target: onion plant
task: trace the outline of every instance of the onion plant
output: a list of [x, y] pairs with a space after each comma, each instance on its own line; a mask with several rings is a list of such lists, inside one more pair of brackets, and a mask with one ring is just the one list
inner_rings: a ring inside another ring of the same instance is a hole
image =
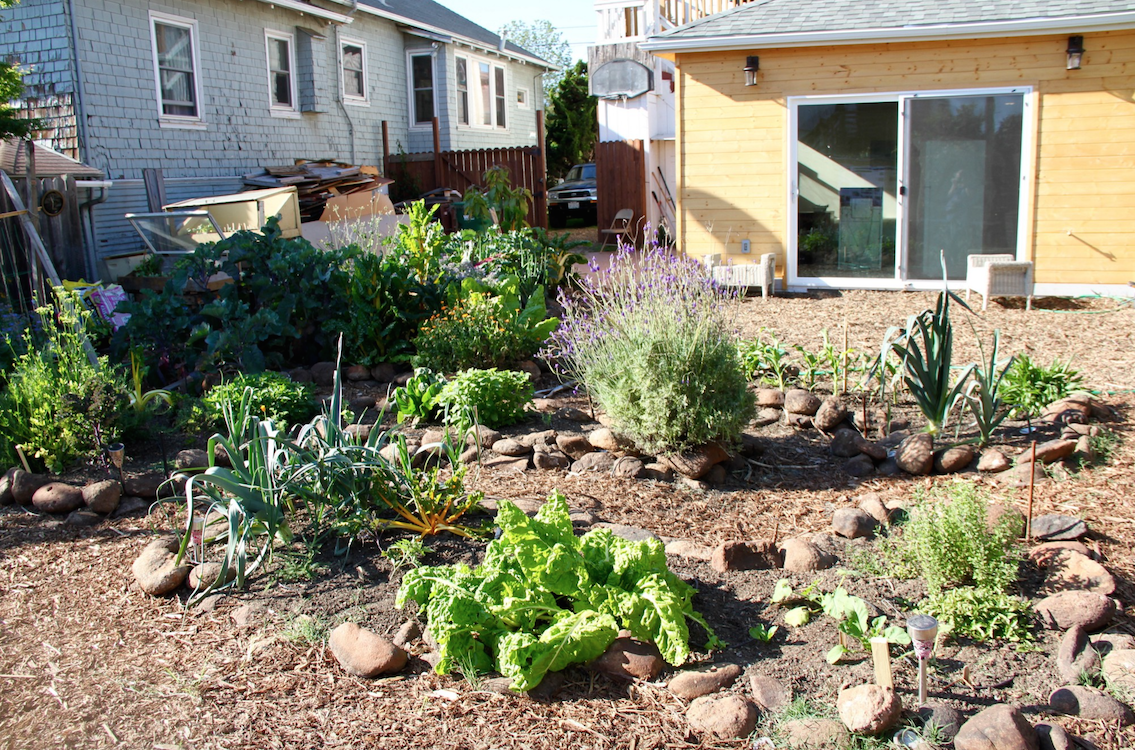
[[989, 443], [993, 432], [1005, 419], [1008, 412], [1002, 409], [1002, 400], [1000, 396], [1000, 388], [1006, 373], [1012, 365], [1015, 358], [1011, 357], [1005, 360], [998, 360], [1000, 337], [1000, 331], [995, 329], [989, 358], [985, 358], [985, 351], [979, 339], [978, 346], [982, 356], [982, 363], [973, 369], [974, 378], [965, 391], [965, 402], [975, 420], [979, 435], [978, 444], [983, 446]]

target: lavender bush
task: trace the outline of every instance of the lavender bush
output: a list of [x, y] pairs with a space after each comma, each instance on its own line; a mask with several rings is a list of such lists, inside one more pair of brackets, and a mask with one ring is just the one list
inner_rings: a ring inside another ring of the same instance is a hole
[[642, 254], [621, 246], [608, 270], [587, 276], [576, 293], [559, 295], [563, 310], [561, 324], [542, 353], [565, 376], [577, 379], [613, 421], [613, 429], [634, 441], [642, 450], [655, 453], [675, 452], [713, 440], [733, 441], [755, 414], [753, 396], [748, 390], [733, 333], [733, 315], [738, 299], [736, 292], [718, 286], [698, 263], [675, 255], [656, 245]]

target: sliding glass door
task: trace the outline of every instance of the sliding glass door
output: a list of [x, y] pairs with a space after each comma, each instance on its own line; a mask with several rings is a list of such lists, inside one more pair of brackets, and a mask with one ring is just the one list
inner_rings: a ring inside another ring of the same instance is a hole
[[944, 262], [949, 280], [964, 279], [968, 255], [976, 253], [1017, 253], [1023, 177], [1022, 162], [1026, 90], [882, 95], [830, 98], [801, 97], [790, 101], [794, 174], [790, 179], [794, 245], [789, 254], [790, 285], [892, 288], [935, 285], [918, 282], [941, 282]]

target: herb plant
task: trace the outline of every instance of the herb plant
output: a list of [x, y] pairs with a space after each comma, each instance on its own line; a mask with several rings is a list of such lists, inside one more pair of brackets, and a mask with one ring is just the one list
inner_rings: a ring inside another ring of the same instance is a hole
[[526, 373], [514, 371], [502, 371], [492, 368], [485, 370], [470, 369], [459, 373], [444, 386], [438, 397], [438, 402], [446, 411], [445, 419], [448, 424], [477, 423], [496, 428], [507, 426], [524, 419], [526, 405], [532, 400], [534, 392], [531, 380]]
[[648, 452], [674, 452], [715, 440], [736, 440], [755, 412], [754, 398], [747, 385], [732, 328], [737, 292], [717, 285], [699, 264], [656, 246], [641, 254], [621, 245], [608, 270], [586, 277], [578, 295], [560, 295], [565, 318], [543, 353], [560, 374], [577, 380], [613, 421], [612, 427]]
[[1048, 405], [1066, 397], [1082, 386], [1082, 375], [1069, 365], [1056, 360], [1048, 367], [1036, 364], [1026, 355], [1020, 355], [1005, 373], [1001, 391], [1004, 402], [1009, 405], [1014, 416], [1036, 416]]
[[249, 392], [249, 404], [254, 413], [284, 427], [307, 422], [316, 410], [312, 395], [312, 389], [308, 384], [296, 383], [285, 375], [275, 372], [263, 372], [249, 375], [241, 373], [226, 383], [213, 387], [204, 397], [204, 402], [212, 418], [217, 421], [223, 420], [223, 404], [227, 402], [238, 402], [245, 391]]
[[951, 634], [962, 636], [981, 642], [995, 639], [1016, 642], [1032, 640], [1030, 628], [1031, 608], [1028, 601], [1000, 590], [987, 587], [964, 586], [931, 594], [919, 607], [944, 621]]
[[465, 565], [417, 568], [405, 574], [395, 602], [400, 607], [413, 600], [423, 607], [441, 658], [435, 669], [445, 675], [462, 657], [478, 672], [495, 669], [512, 680], [512, 690], [525, 691], [537, 686], [547, 673], [599, 657], [615, 639], [620, 628], [629, 629], [635, 637], [655, 642], [667, 663], [681, 665], [689, 655], [687, 620], [698, 621], [710, 636], [709, 648], [721, 645], [692, 607], [693, 588], [669, 571], [661, 543], [654, 539], [631, 543], [602, 528], [576, 538], [565, 498], [556, 491], [532, 519], [511, 503], [502, 500], [497, 518], [501, 536], [489, 543], [482, 564], [474, 570]]

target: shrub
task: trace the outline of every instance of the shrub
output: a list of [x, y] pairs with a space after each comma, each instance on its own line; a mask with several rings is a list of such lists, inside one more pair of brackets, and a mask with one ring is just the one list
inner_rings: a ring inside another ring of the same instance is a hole
[[264, 372], [255, 374], [239, 374], [231, 380], [211, 389], [203, 399], [211, 422], [220, 423], [224, 420], [223, 406], [226, 402], [239, 403], [245, 390], [250, 390], [249, 401], [251, 412], [261, 418], [270, 420], [277, 425], [288, 426], [307, 422], [317, 410], [312, 398], [312, 389], [309, 385], [294, 382], [284, 375], [276, 372]]
[[440, 407], [439, 398], [446, 381], [443, 377], [426, 368], [418, 368], [405, 385], [397, 388], [391, 393], [391, 398], [397, 406], [397, 421], [401, 423], [409, 420], [415, 423], [422, 421], [429, 421], [435, 418]]
[[78, 456], [100, 450], [104, 444], [116, 442], [120, 419], [128, 406], [127, 395], [129, 391], [124, 374], [109, 365], [106, 356], [92, 362], [87, 353], [90, 346], [86, 333], [91, 316], [75, 295], [56, 290], [57, 309], [48, 306], [37, 309], [37, 331], [25, 352], [15, 357], [12, 371], [8, 374], [6, 390], [0, 396], [0, 461], [9, 466], [18, 462], [15, 445], [21, 445], [28, 459], [40, 462], [51, 471], [58, 472]]
[[526, 373], [511, 371], [502, 371], [492, 368], [483, 370], [471, 369], [458, 373], [442, 390], [437, 402], [447, 409], [446, 421], [450, 423], [475, 422], [494, 428], [511, 425], [524, 418], [524, 407], [533, 399], [533, 388], [531, 380]]
[[951, 633], [980, 641], [998, 639], [1018, 642], [1032, 639], [1029, 629], [1030, 607], [1026, 600], [995, 589], [966, 586], [934, 593], [921, 604], [923, 610], [945, 621]]
[[1043, 408], [1071, 394], [1081, 386], [1082, 380], [1080, 373], [1069, 365], [1056, 360], [1047, 368], [1036, 364], [1026, 355], [1020, 355], [1005, 373], [1001, 391], [1003, 401], [1011, 407], [1011, 413], [1016, 416], [1034, 416], [1039, 414]]
[[494, 288], [470, 278], [450, 288], [449, 299], [438, 314], [423, 324], [414, 342], [417, 352], [413, 359], [415, 366], [448, 372], [471, 368], [503, 367], [533, 356], [559, 322], [556, 318], [547, 319], [543, 288], [539, 286], [522, 309], [519, 297], [517, 276], [510, 276]]
[[578, 296], [561, 295], [565, 319], [544, 353], [563, 375], [577, 379], [612, 419], [614, 429], [636, 442], [644, 450], [656, 452], [676, 451], [713, 440], [735, 440], [756, 410], [732, 333], [731, 311], [737, 294], [715, 284], [697, 262], [670, 254], [657, 245], [641, 256], [622, 246], [607, 271], [586, 278]]

